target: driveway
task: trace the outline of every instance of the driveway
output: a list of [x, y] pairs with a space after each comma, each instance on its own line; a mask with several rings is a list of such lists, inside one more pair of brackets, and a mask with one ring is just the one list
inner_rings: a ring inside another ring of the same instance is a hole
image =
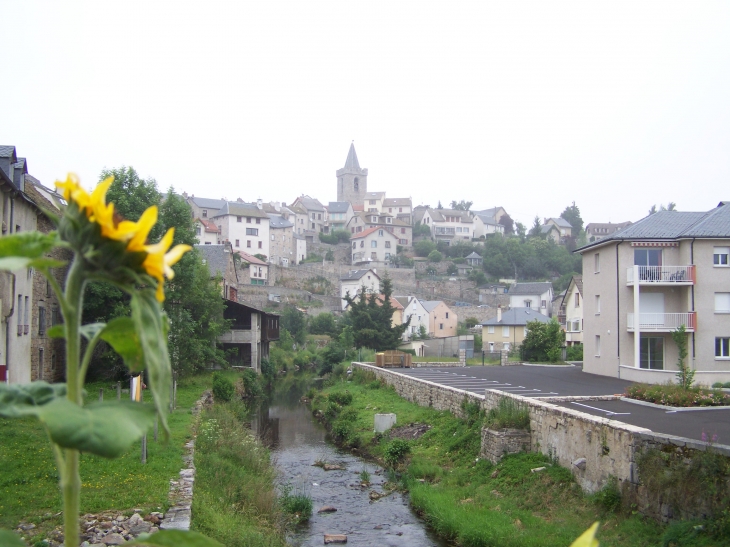
[[[632, 382], [586, 373], [578, 366], [571, 367], [518, 365], [505, 367], [495, 366], [473, 366], [462, 368], [428, 368], [394, 369], [398, 372], [440, 384], [483, 395], [486, 389], [494, 389], [533, 398], [551, 397], [621, 395]], [[646, 428], [655, 432], [702, 440], [703, 431], [709, 440], [716, 434], [716, 444], [730, 445], [730, 409], [667, 410], [619, 400], [594, 401], [557, 402], [560, 406]]]

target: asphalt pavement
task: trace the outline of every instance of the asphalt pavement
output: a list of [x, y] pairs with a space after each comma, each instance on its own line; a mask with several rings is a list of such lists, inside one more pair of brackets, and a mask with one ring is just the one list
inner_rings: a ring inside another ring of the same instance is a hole
[[[632, 382], [583, 372], [581, 366], [545, 366], [517, 365], [504, 367], [498, 366], [474, 366], [454, 368], [427, 368], [393, 369], [398, 372], [440, 384], [483, 395], [486, 389], [494, 389], [528, 397], [541, 398], [585, 396], [621, 395]], [[649, 429], [656, 433], [661, 433], [699, 440], [715, 438], [714, 444], [730, 445], [730, 409], [717, 409], [707, 408], [687, 410], [658, 408], [620, 400], [583, 400], [559, 402], [555, 404], [590, 414]]]

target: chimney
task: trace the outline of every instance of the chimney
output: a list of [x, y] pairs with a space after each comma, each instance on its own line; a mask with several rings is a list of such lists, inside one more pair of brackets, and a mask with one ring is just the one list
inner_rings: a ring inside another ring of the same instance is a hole
[[502, 318], [502, 312], [501, 305], [498, 305], [497, 312], [497, 321], [500, 322], [501, 322]]
[[256, 204], [257, 202], [257, 207], [258, 209], [262, 209], [263, 205], [262, 199], [260, 198], [258, 198]]

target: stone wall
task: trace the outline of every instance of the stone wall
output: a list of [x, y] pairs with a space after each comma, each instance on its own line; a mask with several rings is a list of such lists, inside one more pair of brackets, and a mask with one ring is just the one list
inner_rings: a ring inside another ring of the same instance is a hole
[[[357, 367], [374, 372], [378, 378], [393, 386], [400, 396], [421, 406], [450, 411], [455, 415], [463, 418], [462, 401], [478, 402], [485, 411], [497, 407], [502, 397], [510, 397], [530, 411], [530, 444], [533, 450], [548, 455], [558, 464], [571, 470], [578, 484], [587, 492], [595, 492], [607, 485], [612, 477], [616, 478], [624, 495], [624, 504], [635, 504], [639, 512], [658, 520], [667, 521], [677, 517], [692, 518], [707, 516], [713, 507], [706, 496], [712, 495], [709, 488], [692, 496], [678, 496], [671, 485], [660, 491], [650, 490], [639, 479], [638, 459], [650, 449], [672, 455], [679, 466], [692, 466], [694, 458], [710, 452], [722, 458], [730, 458], [730, 446], [715, 444], [653, 432], [647, 429], [592, 415], [553, 404], [559, 401], [609, 399], [614, 397], [573, 397], [539, 400], [488, 389], [483, 396], [407, 376], [392, 370], [379, 369], [365, 363], [352, 363]], [[721, 484], [720, 488], [728, 488], [727, 484]]]

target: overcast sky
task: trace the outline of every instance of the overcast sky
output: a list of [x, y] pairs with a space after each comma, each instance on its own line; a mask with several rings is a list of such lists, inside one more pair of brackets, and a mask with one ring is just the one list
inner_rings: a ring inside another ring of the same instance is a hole
[[352, 139], [362, 167], [369, 168], [368, 191], [386, 191], [388, 197], [412, 197], [414, 205], [468, 199], [479, 209], [502, 205], [514, 219], [530, 225], [534, 216], [557, 216], [575, 200], [586, 222], [639, 220], [654, 203], [676, 202], [680, 210], [705, 211], [730, 198], [730, 2], [389, 2], [91, 1], [0, 1], [2, 70], [0, 144], [13, 145], [27, 158], [31, 173], [47, 185], [73, 170], [92, 188], [102, 169], [130, 165], [160, 185], [204, 197], [289, 202], [304, 192], [326, 203], [336, 199], [335, 171], [343, 166]]

